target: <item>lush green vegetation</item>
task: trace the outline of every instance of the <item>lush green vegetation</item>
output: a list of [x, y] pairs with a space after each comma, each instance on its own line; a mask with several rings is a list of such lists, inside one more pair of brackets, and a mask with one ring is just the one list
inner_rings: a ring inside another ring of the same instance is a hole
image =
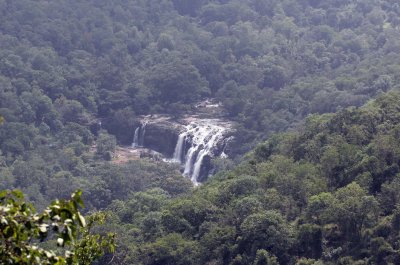
[[301, 131], [275, 135], [246, 156], [246, 160], [234, 170], [219, 174], [202, 186], [177, 198], [170, 198], [166, 192], [159, 189], [136, 193], [125, 201], [115, 200], [109, 207], [115, 214], [114, 220], [110, 220], [110, 225], [129, 232], [119, 239], [122, 251], [116, 255], [122, 264], [279, 264], [351, 264], [398, 264], [400, 260], [399, 240], [400, 202], [400, 137], [400, 93], [390, 93], [358, 109], [346, 109], [336, 114], [316, 115], [309, 117]]
[[[394, 0], [148, 0], [52, 0], [0, 0], [0, 190], [18, 188], [41, 211], [55, 198], [66, 198], [77, 189], [82, 189], [87, 213], [109, 209], [110, 215], [95, 218], [106, 219], [101, 233], [117, 232], [118, 247], [114, 257], [106, 254], [97, 264], [168, 264], [400, 264], [398, 232], [400, 228], [399, 187], [399, 94], [387, 91], [398, 90], [400, 75], [400, 5]], [[211, 96], [223, 103], [227, 117], [237, 122], [235, 141], [228, 153], [237, 159], [261, 142], [268, 140], [246, 155], [242, 164], [232, 170], [234, 162], [223, 159], [212, 161], [221, 172], [202, 187], [193, 189], [189, 180], [182, 178], [174, 165], [144, 160], [118, 165], [109, 162], [117, 144], [131, 144], [137, 116], [142, 114], [167, 113], [178, 116], [191, 111], [195, 102]], [[369, 100], [383, 94], [376, 102]]]
[[[399, 8], [396, 1], [387, 0], [371, 1], [302, 1], [298, 0], [194, 1], [165, 0], [161, 1], [120, 0], [116, 1], [35, 1], [31, 0], [13, 1], [2, 0], [0, 4], [1, 19], [0, 24], [0, 111], [12, 127], [1, 133], [1, 148], [5, 155], [18, 155], [34, 146], [28, 139], [40, 128], [53, 134], [60, 133], [69, 122], [84, 126], [94, 124], [96, 118], [102, 118], [105, 128], [125, 144], [131, 141], [135, 115], [161, 112], [174, 113], [190, 109], [190, 104], [206, 95], [216, 97], [224, 103], [229, 116], [240, 123], [235, 154], [247, 151], [253, 142], [266, 138], [270, 133], [287, 129], [310, 113], [335, 112], [338, 108], [361, 105], [371, 97], [395, 87], [399, 78]], [[26, 132], [15, 139], [9, 139], [13, 129]]]
[[[105, 219], [105, 214], [100, 212], [88, 218], [88, 224], [77, 207], [83, 207], [83, 202], [81, 199], [82, 192], [78, 191], [72, 194], [70, 200], [53, 201], [42, 213], [37, 214], [34, 207], [30, 204], [24, 201], [23, 194], [17, 190], [12, 191], [3, 191], [0, 195], [0, 258], [1, 264], [17, 264], [21, 265], [38, 264], [52, 264], [56, 265], [77, 264], [84, 264], [89, 265], [96, 259], [104, 255], [104, 251], [114, 252], [115, 247], [113, 234], [104, 235], [94, 234], [90, 231], [98, 223], [103, 223]], [[66, 248], [61, 255], [59, 249], [55, 249], [55, 244], [59, 248]], [[46, 243], [40, 243], [48, 239]]]

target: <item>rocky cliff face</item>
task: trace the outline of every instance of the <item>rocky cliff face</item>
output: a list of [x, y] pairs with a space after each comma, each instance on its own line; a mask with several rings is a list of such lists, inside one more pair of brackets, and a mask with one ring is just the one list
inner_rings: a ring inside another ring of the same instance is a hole
[[179, 129], [177, 125], [167, 121], [159, 122], [156, 120], [149, 122], [146, 126], [146, 130], [143, 142], [145, 147], [156, 151], [162, 153], [166, 157], [172, 157], [174, 152], [175, 147], [179, 134]]

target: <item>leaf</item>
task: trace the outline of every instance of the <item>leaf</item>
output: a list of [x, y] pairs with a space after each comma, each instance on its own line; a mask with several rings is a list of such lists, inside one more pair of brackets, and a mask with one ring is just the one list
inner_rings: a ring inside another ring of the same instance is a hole
[[82, 198], [81, 200], [82, 194], [82, 190], [78, 190], [71, 195], [72, 200], [78, 204], [79, 206], [84, 207], [84, 204]]
[[14, 190], [10, 193], [16, 198], [19, 199], [23, 199], [24, 197], [23, 193], [21, 192], [23, 191], [18, 190]]
[[3, 230], [3, 235], [7, 238], [12, 237], [14, 233], [14, 231], [12, 227], [8, 226]]
[[3, 217], [1, 219], [1, 224], [4, 225], [8, 225], [8, 221]]
[[46, 257], [50, 259], [51, 258], [54, 256], [51, 252], [47, 251], [45, 251], [45, 255], [48, 256]]
[[42, 233], [46, 233], [47, 231], [47, 229], [48, 225], [46, 224], [41, 224], [39, 227], [40, 232]]
[[59, 247], [63, 247], [64, 245], [64, 239], [60, 238], [57, 239], [57, 244]]
[[8, 191], [6, 190], [2, 190], [4, 191], [0, 191], [0, 199], [2, 200], [7, 197], [8, 193]]
[[82, 227], [86, 227], [86, 223], [85, 219], [81, 214], [79, 211], [78, 213], [77, 213], [80, 224]]
[[69, 227], [67, 227], [67, 230], [69, 241], [71, 241], [73, 244], [74, 240], [74, 239], [71, 228]]
[[52, 217], [52, 220], [57, 221], [57, 222], [61, 220], [60, 216], [58, 215], [56, 215]]
[[0, 206], [0, 210], [6, 213], [10, 211], [10, 209], [11, 208], [7, 207]]
[[72, 218], [73, 217], [73, 213], [68, 209], [62, 209], [60, 212], [61, 219], [67, 220]]

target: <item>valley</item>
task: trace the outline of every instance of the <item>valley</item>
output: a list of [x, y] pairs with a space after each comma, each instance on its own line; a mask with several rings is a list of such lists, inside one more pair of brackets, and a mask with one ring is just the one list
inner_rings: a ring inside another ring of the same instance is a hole
[[397, 0], [55, 0], [0, 0], [0, 264], [101, 265], [383, 265], [400, 264], [400, 6]]

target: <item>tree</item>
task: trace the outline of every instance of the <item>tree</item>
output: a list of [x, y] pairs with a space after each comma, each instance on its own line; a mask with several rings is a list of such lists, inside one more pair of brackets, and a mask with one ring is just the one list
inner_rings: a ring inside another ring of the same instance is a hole
[[182, 15], [186, 15], [195, 16], [197, 12], [206, 1], [204, 0], [191, 1], [189, 0], [174, 0], [172, 1], [175, 9]]
[[81, 103], [75, 100], [68, 100], [64, 98], [60, 98], [56, 100], [55, 104], [64, 122], [71, 122], [82, 123], [86, 121], [86, 118], [84, 114], [85, 110]]
[[262, 249], [261, 250], [257, 250], [256, 257], [255, 261], [254, 261], [253, 265], [279, 265], [279, 264], [276, 257], [273, 255], [271, 256], [266, 250]]
[[120, 143], [124, 144], [131, 144], [133, 136], [132, 137], [132, 132], [134, 125], [135, 119], [135, 115], [133, 111], [129, 108], [123, 108], [125, 109], [120, 109], [114, 112], [110, 118], [105, 121], [105, 127], [109, 133], [114, 134]]
[[153, 88], [153, 93], [156, 98], [163, 101], [165, 103], [174, 103], [180, 101], [187, 104], [206, 96], [210, 93], [208, 86], [208, 82], [200, 76], [198, 69], [192, 65], [189, 61], [183, 60], [176, 60], [176, 59], [171, 62], [164, 64], [159, 64], [152, 68], [147, 79], [148, 84]]
[[249, 216], [244, 220], [240, 227], [242, 236], [238, 246], [255, 257], [257, 250], [264, 249], [277, 256], [280, 262], [285, 263], [288, 261], [286, 255], [287, 251], [293, 243], [293, 234], [292, 229], [288, 223], [286, 222], [281, 214], [275, 211], [266, 211], [264, 212], [256, 213]]
[[185, 265], [198, 264], [199, 254], [198, 243], [194, 241], [190, 241], [185, 239], [179, 234], [170, 234], [162, 238], [157, 239], [154, 243], [145, 244], [142, 248], [143, 257], [142, 262], [147, 265]]
[[268, 67], [264, 70], [264, 74], [262, 82], [258, 85], [262, 88], [273, 88], [274, 90], [278, 90], [284, 87], [287, 82], [288, 82], [289, 78], [289, 74], [287, 70], [283, 67], [278, 65], [272, 65]]
[[317, 217], [321, 219], [324, 224], [334, 223], [338, 225], [345, 240], [356, 243], [361, 239], [363, 229], [370, 227], [374, 224], [379, 213], [378, 202], [373, 196], [368, 196], [367, 192], [360, 187], [357, 183], [353, 182], [348, 185], [339, 189], [332, 195], [325, 193], [311, 197], [309, 207]]
[[107, 160], [111, 160], [112, 158], [112, 154], [115, 150], [116, 144], [116, 140], [115, 136], [109, 134], [105, 132], [102, 132], [99, 137], [99, 138], [96, 143], [96, 151], [98, 155], [102, 156]]
[[[72, 194], [70, 200], [57, 200], [51, 203], [42, 213], [38, 214], [33, 206], [25, 201], [22, 192], [17, 190], [11, 191], [8, 190], [0, 192], [0, 262], [3, 264], [55, 264], [59, 265], [68, 264], [89, 264], [102, 255], [104, 250], [109, 249], [112, 253], [114, 250], [114, 236], [110, 234], [106, 236], [95, 235], [91, 234], [90, 229], [96, 221], [100, 220], [101, 213], [88, 219], [91, 221], [87, 224], [85, 219], [80, 212], [78, 208], [84, 204], [81, 199], [82, 191], [77, 191]], [[65, 250], [63, 254], [55, 249], [55, 245]], [[45, 245], [40, 244], [46, 240], [48, 240]]]
[[79, 232], [79, 240], [75, 241], [74, 248], [74, 252], [76, 259], [80, 265], [89, 265], [93, 264], [93, 261], [105, 255], [105, 253], [114, 253], [116, 245], [115, 244], [115, 234], [111, 233], [107, 233], [106, 235], [96, 234], [93, 233], [93, 230], [98, 229], [98, 227], [104, 225], [109, 214], [102, 212], [97, 212], [87, 217], [86, 226], [81, 228]]
[[217, 264], [227, 264], [228, 260], [232, 258], [231, 256], [233, 251], [232, 247], [235, 243], [236, 231], [235, 227], [231, 226], [225, 226], [216, 223], [206, 222], [202, 228], [207, 232], [200, 238], [200, 243], [202, 247], [202, 256], [203, 264], [208, 263], [205, 261], [215, 260], [221, 261]]

